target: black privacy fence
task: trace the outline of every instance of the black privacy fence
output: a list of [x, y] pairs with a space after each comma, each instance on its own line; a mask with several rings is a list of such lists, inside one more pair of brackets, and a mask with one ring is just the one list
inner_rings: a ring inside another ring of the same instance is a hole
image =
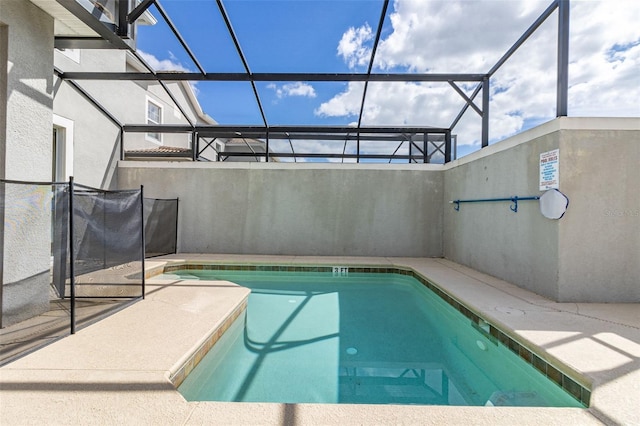
[[179, 199], [162, 199], [144, 198], [145, 248], [146, 258], [151, 257], [175, 253], [177, 252], [178, 203]]
[[[75, 332], [77, 320], [82, 324], [92, 322], [113, 308], [145, 296], [144, 262], [146, 254], [154, 256], [176, 252], [178, 200], [144, 199], [143, 188], [132, 190], [108, 191], [77, 184], [71, 178], [69, 182], [32, 182], [0, 180], [0, 276], [2, 280], [0, 299], [2, 314], [0, 326], [4, 328], [2, 342], [3, 351], [8, 340], [15, 340], [16, 347], [28, 346], [26, 337], [44, 329], [54, 333]], [[46, 324], [48, 318], [54, 322]]]

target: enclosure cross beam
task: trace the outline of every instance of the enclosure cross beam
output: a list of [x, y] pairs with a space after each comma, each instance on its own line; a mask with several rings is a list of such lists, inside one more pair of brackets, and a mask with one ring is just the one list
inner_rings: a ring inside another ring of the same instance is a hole
[[127, 16], [127, 23], [132, 24], [146, 11], [147, 11], [150, 6], [155, 3], [155, 0], [142, 0]]
[[487, 73], [348, 73], [255, 73], [251, 72], [237, 73], [209, 72], [205, 74], [198, 72], [175, 72], [159, 71], [154, 73], [146, 72], [76, 72], [70, 71], [63, 74], [63, 78], [77, 80], [101, 80], [108, 81], [117, 80], [146, 81], [159, 79], [165, 81], [216, 81], [259, 82], [285, 82], [294, 81], [317, 82], [444, 82], [454, 81], [459, 82], [482, 82]]

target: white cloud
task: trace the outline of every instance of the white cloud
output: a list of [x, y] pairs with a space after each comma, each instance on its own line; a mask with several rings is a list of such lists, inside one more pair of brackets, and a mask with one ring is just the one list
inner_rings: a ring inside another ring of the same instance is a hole
[[[190, 72], [192, 71], [179, 62], [174, 54], [170, 50], [168, 53], [171, 59], [159, 59], [152, 54], [139, 50], [137, 51], [140, 55], [154, 71], [169, 71]], [[188, 82], [197, 98], [200, 92], [197, 86], [197, 82]]]
[[[396, 0], [390, 18], [392, 29], [381, 39], [376, 55], [375, 70], [381, 72], [486, 73], [549, 5], [548, 0], [508, 1], [450, 1]], [[640, 3], [633, 0], [575, 1], [571, 2], [569, 92], [569, 116], [640, 116], [640, 15]], [[556, 76], [557, 12], [555, 12], [491, 79], [490, 139], [498, 140], [523, 130], [532, 124], [555, 118], [556, 98]], [[407, 124], [448, 127], [466, 102], [446, 83], [370, 83], [363, 115], [363, 125]], [[338, 54], [350, 68], [367, 63], [370, 54], [371, 28], [365, 26], [346, 30], [338, 46]], [[362, 91], [362, 83], [351, 83], [341, 92], [318, 107], [315, 112], [319, 116], [354, 118], [359, 114]], [[470, 108], [454, 130], [460, 144], [478, 144], [480, 137], [480, 116]], [[477, 84], [458, 83], [468, 95]], [[474, 102], [481, 108], [481, 93]]]
[[296, 82], [283, 85], [281, 88], [282, 91], [285, 96], [296, 96], [309, 97], [313, 98], [317, 96], [314, 89], [311, 85], [301, 82]]
[[574, 2], [575, 6], [572, 10], [572, 36], [570, 48], [570, 68], [569, 115], [602, 116], [640, 116], [640, 24], [640, 4], [632, 1], [625, 1], [603, 2]]
[[367, 42], [371, 41], [373, 37], [371, 27], [366, 23], [359, 28], [351, 27], [343, 34], [337, 48], [338, 55], [342, 57], [349, 66], [351, 68], [366, 65], [369, 63], [371, 52], [371, 47], [365, 45]]
[[175, 56], [172, 52], [168, 52], [170, 59], [159, 59], [152, 54], [144, 52], [145, 51], [137, 50], [140, 55], [147, 63], [150, 66], [156, 71], [171, 71], [190, 72], [190, 70], [179, 62]]
[[315, 89], [310, 85], [306, 83], [302, 82], [295, 82], [293, 83], [289, 83], [279, 86], [273, 83], [268, 84], [266, 87], [275, 91], [278, 98], [294, 96], [315, 98], [316, 94]]
[[489, 69], [546, 7], [549, 1], [472, 1], [459, 0], [453, 1], [395, 0], [394, 5], [394, 12], [390, 14], [393, 31], [389, 36], [381, 40], [376, 57], [376, 65], [383, 69], [400, 67], [419, 72], [483, 72]]
[[[447, 84], [430, 85], [414, 83], [375, 83], [369, 83], [362, 121], [362, 125], [424, 125], [426, 121], [431, 120], [427, 125], [442, 127], [448, 126], [459, 109], [464, 103]], [[324, 117], [358, 116], [361, 107], [363, 83], [357, 82], [348, 83], [347, 89], [316, 109], [315, 114]], [[450, 107], [446, 103], [456, 104], [457, 110]]]
[[362, 92], [364, 85], [363, 83], [355, 82], [349, 82], [346, 90], [336, 95], [328, 101], [321, 104], [314, 112], [318, 116], [326, 117], [355, 116], [359, 113], [360, 103], [362, 99]]

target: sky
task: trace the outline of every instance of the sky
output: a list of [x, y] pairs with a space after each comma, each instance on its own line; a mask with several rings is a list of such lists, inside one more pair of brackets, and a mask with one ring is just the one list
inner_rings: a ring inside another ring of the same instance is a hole
[[[374, 62], [372, 73], [483, 73], [488, 71], [550, 4], [551, 0], [396, 0], [390, 2]], [[368, 67], [375, 35], [382, 9], [383, 0], [224, 0], [225, 7], [251, 72], [365, 73]], [[640, 3], [636, 0], [571, 0], [568, 115], [596, 117], [640, 117]], [[556, 104], [557, 10], [491, 79], [489, 136], [492, 143], [554, 118]], [[271, 83], [257, 82], [256, 86], [269, 125], [348, 125], [357, 123], [364, 83], [291, 81]], [[362, 121], [362, 126], [401, 125], [449, 127], [466, 102], [448, 83], [369, 83]], [[215, 0], [159, 0], [206, 72], [245, 72], [244, 66], [228, 33]], [[221, 124], [263, 125], [262, 119], [250, 84], [243, 82], [196, 82], [193, 86], [203, 110]], [[137, 49], [156, 70], [198, 71], [198, 68], [172, 34], [156, 8], [149, 9], [159, 22], [155, 26], [138, 28]], [[459, 157], [480, 147], [481, 117], [470, 107], [452, 132], [457, 135]], [[331, 152], [342, 151], [342, 143], [314, 141], [296, 141], [296, 151]], [[475, 89], [475, 83], [458, 82], [458, 86], [468, 95]], [[289, 151], [287, 141], [281, 141], [282, 146], [272, 145], [273, 150]], [[391, 149], [369, 146], [371, 152]], [[481, 108], [481, 95], [475, 102]]]

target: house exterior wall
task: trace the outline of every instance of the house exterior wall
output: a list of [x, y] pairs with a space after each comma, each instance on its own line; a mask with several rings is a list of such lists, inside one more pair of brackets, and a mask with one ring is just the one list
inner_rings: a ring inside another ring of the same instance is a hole
[[58, 86], [54, 101], [54, 112], [58, 115], [72, 121], [74, 125], [73, 156], [73, 172], [75, 181], [89, 186], [106, 189], [113, 189], [117, 186], [116, 173], [117, 162], [120, 157], [120, 134], [119, 127], [111, 121], [66, 83], [62, 82]]
[[[54, 99], [54, 113], [74, 122], [74, 130], [73, 151], [74, 155], [73, 168], [75, 181], [89, 186], [107, 189], [113, 189], [117, 186], [116, 177], [116, 166], [120, 156], [119, 140], [120, 136], [119, 127], [96, 108], [70, 85], [56, 77], [56, 89]], [[117, 65], [125, 53], [118, 51], [101, 51], [92, 53], [80, 52], [80, 64], [76, 63], [59, 52], [55, 50], [55, 65], [62, 70], [71, 71], [79, 71], [81, 65], [91, 70], [100, 69], [113, 72], [122, 71]], [[105, 91], [114, 90], [111, 83], [102, 88], [94, 82], [79, 82], [80, 86], [87, 90], [95, 86], [99, 87], [98, 91]]]
[[[2, 162], [0, 175], [6, 179], [38, 181], [50, 181], [52, 170], [52, 151], [53, 59], [53, 18], [28, 1], [1, 1], [0, 6], [0, 25], [4, 26], [5, 40], [7, 47], [2, 65], [7, 67], [5, 100], [2, 105], [6, 119], [1, 137]], [[8, 204], [4, 209], [5, 219], [0, 223], [2, 244], [2, 265], [12, 265], [11, 269], [2, 267], [2, 318], [1, 323], [3, 327], [48, 310], [49, 305], [50, 211], [33, 209], [28, 216], [21, 213]]]
[[145, 185], [145, 196], [180, 199], [179, 230], [179, 251], [187, 252], [347, 256], [392, 256], [437, 257], [442, 255], [442, 174], [428, 165], [377, 166], [353, 165], [315, 165], [268, 163], [237, 163], [121, 162], [119, 168], [119, 184], [123, 188]]
[[[54, 113], [75, 122], [74, 158], [74, 173], [77, 182], [106, 189], [113, 189], [117, 186], [116, 165], [120, 157], [120, 138], [119, 127], [96, 108], [77, 91], [67, 83], [57, 79], [54, 103]], [[119, 122], [125, 124], [146, 124], [147, 99], [163, 107], [163, 124], [188, 124], [169, 96], [158, 83], [143, 81], [100, 81], [85, 80], [76, 82], [80, 86]], [[55, 52], [55, 65], [64, 71], [90, 71], [123, 72], [128, 69], [126, 52], [117, 50], [108, 51], [81, 50], [79, 64], [58, 51]], [[168, 134], [163, 134], [161, 144], [148, 139], [145, 133], [124, 133], [124, 150], [148, 149], [163, 146], [190, 148], [190, 133]], [[186, 106], [186, 113], [192, 122], [202, 122], [190, 101], [181, 83], [173, 82], [165, 84], [179, 103]]]
[[5, 162], [6, 140], [7, 129], [6, 125], [7, 113], [7, 108], [8, 66], [8, 26], [0, 20], [0, 139], [2, 142], [2, 147], [0, 147], [0, 178], [5, 178]]

